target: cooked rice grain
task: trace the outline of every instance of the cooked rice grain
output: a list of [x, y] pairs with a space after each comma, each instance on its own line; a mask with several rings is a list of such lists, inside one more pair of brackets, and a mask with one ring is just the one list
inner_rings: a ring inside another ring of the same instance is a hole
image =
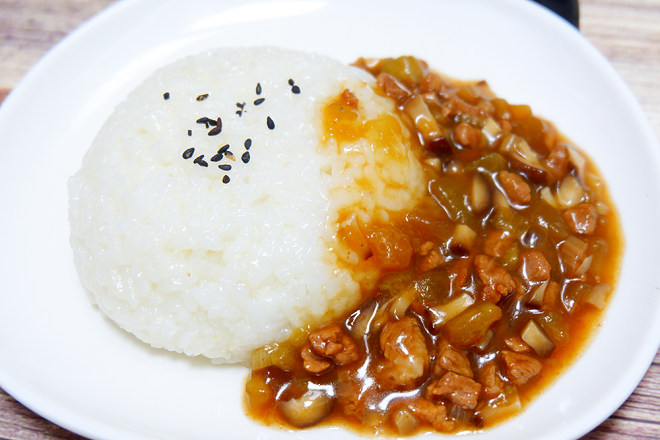
[[[75, 261], [82, 283], [100, 309], [121, 327], [151, 345], [193, 356], [202, 354], [218, 362], [244, 362], [254, 348], [286, 338], [292, 330], [343, 311], [360, 300], [358, 274], [339, 259], [333, 243], [340, 209], [358, 212], [363, 219], [386, 218], [389, 211], [407, 207], [418, 188], [422, 171], [413, 154], [406, 151], [406, 135], [396, 141], [401, 154], [390, 161], [362, 139], [352, 153], [322, 142], [321, 106], [348, 87], [357, 94], [367, 118], [394, 111], [392, 102], [373, 93], [374, 80], [364, 72], [317, 55], [272, 48], [220, 49], [180, 60], [155, 72], [120, 104], [102, 128], [83, 161], [82, 167], [69, 181], [71, 238]], [[360, 176], [370, 183], [366, 189], [355, 183]]]

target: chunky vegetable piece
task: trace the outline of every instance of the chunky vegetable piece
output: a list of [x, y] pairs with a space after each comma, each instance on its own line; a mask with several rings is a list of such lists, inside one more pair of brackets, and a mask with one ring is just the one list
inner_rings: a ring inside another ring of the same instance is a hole
[[[374, 74], [382, 92], [397, 102], [401, 116], [419, 142], [411, 146], [425, 165], [428, 193], [413, 210], [392, 216], [389, 223], [364, 224], [356, 215], [347, 212], [338, 228], [338, 239], [354, 253], [354, 266], [376, 276], [377, 282], [363, 282], [363, 303], [349, 315], [314, 329], [302, 329], [289, 341], [255, 351], [251, 374], [246, 386], [246, 405], [251, 416], [267, 423], [303, 428], [323, 423], [343, 423], [360, 432], [403, 436], [425, 431], [454, 432], [484, 429], [516, 414], [579, 354], [612, 294], [620, 257], [620, 231], [616, 214], [594, 166], [549, 123], [535, 116], [528, 105], [515, 105], [494, 96], [485, 82], [459, 83], [430, 71], [426, 63], [411, 56], [393, 59], [359, 60], [356, 64]], [[365, 128], [354, 124], [353, 111], [361, 104], [348, 89], [323, 109], [327, 131], [338, 143], [352, 139]]]

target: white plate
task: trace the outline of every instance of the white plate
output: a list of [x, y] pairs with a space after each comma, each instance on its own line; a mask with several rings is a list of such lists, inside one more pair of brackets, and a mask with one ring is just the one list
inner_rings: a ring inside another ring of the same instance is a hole
[[660, 163], [658, 143], [638, 104], [607, 62], [574, 28], [532, 3], [519, 0], [423, 1], [372, 0], [240, 1], [179, 1], [141, 0], [118, 3], [75, 32], [46, 57], [11, 94], [0, 109], [1, 181], [3, 214], [0, 227], [2, 289], [0, 293], [0, 386], [34, 411], [67, 428], [90, 437], [108, 439], [322, 438], [355, 437], [347, 431], [328, 429], [293, 433], [261, 427], [246, 420], [240, 403], [246, 370], [237, 367], [223, 368], [148, 348], [116, 328], [90, 305], [77, 280], [68, 243], [66, 183], [102, 123], [123, 96], [155, 68], [183, 55], [217, 46], [272, 45], [315, 51], [349, 62], [360, 56], [418, 55], [443, 72], [462, 79], [487, 79], [497, 94], [513, 102], [532, 104], [533, 110], [557, 123], [560, 129], [594, 157], [609, 182], [623, 221], [627, 250], [618, 290], [596, 339], [578, 362], [520, 416], [478, 436], [483, 438], [554, 439], [576, 438], [594, 427], [611, 414], [635, 388], [656, 353], [660, 337], [660, 274], [653, 256], [659, 247]]

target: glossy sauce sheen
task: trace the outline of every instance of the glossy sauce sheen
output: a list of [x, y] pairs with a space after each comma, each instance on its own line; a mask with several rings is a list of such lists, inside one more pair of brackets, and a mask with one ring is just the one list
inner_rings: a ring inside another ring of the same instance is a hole
[[[623, 240], [616, 213], [594, 164], [561, 136], [551, 124], [535, 116], [527, 105], [513, 105], [495, 96], [484, 82], [468, 83], [452, 81], [430, 71], [425, 63], [409, 56], [394, 59], [360, 60], [356, 63], [376, 76], [383, 93], [397, 101], [401, 117], [417, 137], [426, 176], [429, 190], [413, 210], [396, 213], [388, 223], [361, 224], [339, 228], [338, 239], [361, 256], [357, 268], [377, 274], [375, 287], [363, 287], [364, 303], [341, 320], [298, 332], [288, 342], [257, 349], [246, 389], [246, 407], [249, 415], [261, 423], [300, 428], [322, 424], [342, 424], [362, 433], [408, 435], [426, 431], [459, 432], [486, 429], [518, 413], [581, 353], [596, 327], [616, 284]], [[325, 135], [341, 143], [398, 126], [383, 120], [381, 130], [363, 126], [353, 114], [360, 104], [348, 90], [324, 107]]]

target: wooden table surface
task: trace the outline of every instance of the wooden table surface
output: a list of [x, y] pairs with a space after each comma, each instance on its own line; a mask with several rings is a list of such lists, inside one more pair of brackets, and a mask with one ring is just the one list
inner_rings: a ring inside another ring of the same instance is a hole
[[[580, 0], [580, 30], [610, 61], [629, 86], [641, 104], [656, 134], [660, 138], [660, 0]], [[84, 21], [110, 4], [112, 0], [0, 0], [0, 102], [41, 57], [59, 41]], [[660, 439], [660, 356], [659, 352], [639, 387], [623, 405], [599, 427], [584, 437], [584, 439]], [[21, 405], [0, 389], [0, 439], [22, 440], [83, 439], [79, 436], [48, 422]]]

